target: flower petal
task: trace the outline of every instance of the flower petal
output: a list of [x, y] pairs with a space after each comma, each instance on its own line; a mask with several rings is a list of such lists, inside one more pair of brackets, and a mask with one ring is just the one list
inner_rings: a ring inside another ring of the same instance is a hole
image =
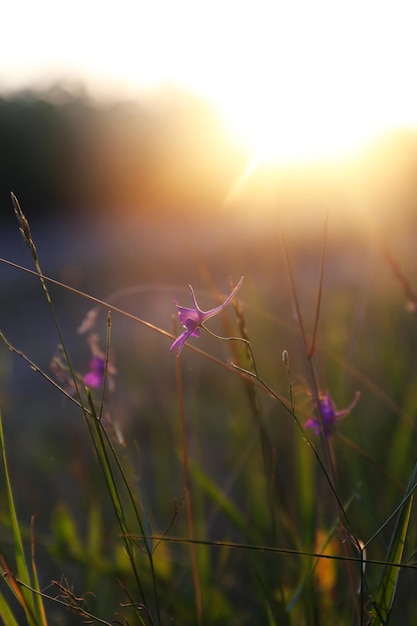
[[202, 315], [202, 319], [201, 323], [210, 318], [216, 315], [222, 311], [230, 302], [234, 297], [241, 286], [243, 281], [243, 275], [239, 281], [239, 282], [229, 295], [222, 304], [216, 307], [205, 312], [201, 311]]
[[190, 290], [194, 306], [194, 308], [181, 306], [175, 301], [179, 320], [186, 330], [174, 340], [170, 347], [170, 351], [177, 350], [177, 356], [179, 355], [185, 343], [190, 336], [200, 337], [200, 327], [206, 319], [208, 319], [223, 310], [236, 294], [243, 281], [243, 277], [242, 276], [239, 282], [222, 304], [206, 312], [202, 311], [198, 305], [193, 288], [189, 285]]
[[340, 419], [344, 417], [350, 413], [355, 407], [359, 400], [361, 395], [359, 391], [358, 390], [355, 394], [354, 398], [350, 404], [349, 405], [349, 406], [344, 409], [335, 412], [338, 419]]
[[199, 326], [202, 321], [199, 312], [194, 309], [180, 306], [176, 303], [178, 313], [178, 317], [182, 325], [188, 330], [192, 330]]
[[83, 381], [86, 386], [91, 388], [93, 389], [97, 389], [101, 387], [103, 382], [103, 377], [98, 374], [95, 372], [89, 372], [83, 377]]
[[169, 351], [175, 350], [177, 351], [177, 355], [178, 357], [184, 345], [187, 340], [191, 335], [197, 336], [199, 335], [194, 335], [196, 331], [186, 330], [174, 340], [170, 347]]
[[320, 413], [320, 417], [311, 416], [304, 424], [304, 428], [311, 428], [318, 435], [323, 431], [326, 437], [331, 436], [340, 419], [351, 413], [358, 401], [361, 393], [357, 391], [354, 398], [347, 408], [340, 410], [336, 410], [334, 403], [328, 391], [327, 391], [320, 394], [318, 402], [319, 406], [315, 409]]

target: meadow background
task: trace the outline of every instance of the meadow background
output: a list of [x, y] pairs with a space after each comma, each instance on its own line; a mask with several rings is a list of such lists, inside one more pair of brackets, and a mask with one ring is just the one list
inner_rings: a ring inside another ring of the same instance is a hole
[[[55, 88], [46, 93], [21, 92], [0, 101], [0, 257], [33, 270], [33, 260], [13, 214], [10, 191], [14, 191], [29, 222], [44, 275], [108, 302], [173, 334], [174, 300], [187, 307], [191, 301], [187, 285], [191, 283], [204, 310], [242, 276], [246, 277], [238, 295], [260, 376], [283, 398], [289, 401], [291, 380], [298, 420], [302, 423], [312, 414], [311, 377], [297, 322], [282, 240], [284, 234], [307, 335], [313, 337], [324, 248], [326, 253], [314, 365], [320, 389], [328, 389], [338, 408], [348, 406], [357, 390], [362, 397], [351, 415], [339, 423], [333, 442], [341, 502], [349, 504], [349, 517], [357, 537], [367, 545], [367, 558], [385, 561], [396, 519], [380, 529], [402, 500], [415, 463], [417, 393], [415, 340], [417, 329], [413, 296], [407, 288], [415, 289], [417, 214], [417, 134], [410, 132], [390, 133], [353, 158], [315, 166], [263, 167], [242, 180], [250, 155], [237, 148], [209, 107], [183, 91], [164, 90], [140, 103], [127, 102], [99, 106], [84, 94]], [[336, 524], [334, 502], [323, 475], [288, 411], [262, 389], [253, 390], [238, 374], [185, 347], [180, 358], [196, 538], [209, 542], [220, 541], [315, 553]], [[36, 561], [42, 590], [55, 597], [61, 594], [52, 579], [84, 596], [92, 613], [111, 623], [138, 623], [118, 580], [135, 592], [113, 511], [80, 410], [17, 355], [0, 346], [0, 404], [15, 502], [27, 550], [31, 516], [35, 516]], [[119, 452], [127, 461], [143, 514], [155, 536], [188, 537], [176, 360], [168, 350], [172, 340], [120, 315], [112, 314], [111, 347], [118, 375], [110, 409], [126, 443]], [[307, 577], [299, 601], [286, 610], [312, 564], [308, 556], [207, 545], [197, 547], [205, 624], [354, 624], [352, 595], [343, 564], [330, 562]], [[59, 341], [39, 279], [1, 263], [0, 324], [6, 338], [47, 373]], [[162, 541], [154, 554], [162, 624], [197, 624], [190, 546]], [[66, 344], [77, 372], [87, 372], [90, 355], [86, 340], [76, 330], [92, 305], [84, 298], [51, 284], [50, 290]], [[415, 598], [416, 570], [402, 569], [390, 623], [412, 623], [417, 617]], [[13, 570], [13, 543], [7, 501], [0, 502], [0, 551]], [[223, 362], [237, 357], [232, 346], [205, 335], [189, 342]], [[384, 565], [367, 565], [361, 621], [364, 625]], [[49, 623], [60, 625], [83, 623], [83, 618], [52, 602], [45, 603]], [[207, 326], [224, 336], [240, 334], [233, 306]], [[415, 515], [413, 511], [402, 561], [412, 566], [416, 548]], [[106, 345], [106, 309], [96, 321], [102, 347]], [[152, 596], [152, 585], [144, 558], [138, 555], [145, 587]], [[262, 436], [271, 444], [266, 465], [263, 457]], [[281, 357], [286, 349], [290, 360], [290, 378]], [[151, 600], [152, 620], [145, 616], [143, 623], [159, 623]], [[310, 437], [321, 454], [319, 437]]]

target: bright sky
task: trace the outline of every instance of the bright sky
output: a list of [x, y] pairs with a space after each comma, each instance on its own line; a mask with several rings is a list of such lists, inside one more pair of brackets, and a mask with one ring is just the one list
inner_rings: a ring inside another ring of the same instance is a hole
[[66, 3], [49, 0], [12, 0], [2, 12], [2, 33], [0, 39], [0, 90], [30, 84], [49, 84], [53, 79], [84, 82], [94, 92], [115, 97], [135, 94], [147, 87], [154, 87], [167, 82], [182, 85], [206, 97], [218, 107], [237, 136], [251, 145], [262, 158], [273, 158], [279, 161], [315, 158], [338, 155], [355, 148], [382, 131], [405, 126], [417, 127], [417, 90], [416, 71], [417, 49], [415, 0], [314, 0], [120, 0], [111, 3], [104, 0], [74, 0]]

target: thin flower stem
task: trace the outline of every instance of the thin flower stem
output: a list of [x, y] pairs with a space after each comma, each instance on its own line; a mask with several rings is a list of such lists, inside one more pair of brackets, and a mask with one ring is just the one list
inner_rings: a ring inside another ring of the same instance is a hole
[[[160, 625], [161, 621], [158, 591], [153, 556], [153, 550], [149, 541], [146, 535], [142, 520], [133, 494], [128, 480], [126, 474], [119, 457], [105, 428], [101, 424], [103, 434], [106, 442], [110, 450], [126, 490], [139, 527], [141, 533], [141, 537], [144, 541], [145, 549], [149, 564], [151, 575], [157, 615], [158, 624]], [[141, 584], [136, 569], [136, 565], [133, 563], [135, 574], [140, 590], [141, 588]], [[134, 536], [126, 530], [125, 535], [127, 539]]]
[[396, 507], [385, 521], [364, 545], [364, 548], [367, 548], [375, 539], [382, 531], [395, 517], [401, 510], [405, 504], [417, 489], [417, 484], [413, 484], [415, 485], [409, 490], [401, 501], [399, 505]]
[[[122, 309], [114, 306], [105, 301], [99, 299], [86, 293], [64, 284], [43, 274], [43, 278], [46, 282], [59, 287], [97, 305], [142, 325], [151, 330], [171, 339], [176, 339], [175, 335]], [[187, 342], [183, 347], [196, 353], [220, 367], [240, 376], [245, 376], [245, 374], [224, 361]], [[21, 271], [22, 271], [39, 279], [38, 273], [25, 267], [0, 257], [0, 262]], [[285, 399], [280, 397], [280, 402], [287, 408]], [[230, 338], [225, 338], [219, 337], [219, 339], [227, 340]], [[234, 339], [242, 341], [241, 337]], [[207, 332], [211, 332], [206, 328]], [[213, 336], [218, 336], [213, 333]]]
[[[52, 596], [32, 587], [17, 577], [13, 577], [17, 585], [41, 597], [42, 598], [64, 607], [68, 610], [83, 617], [84, 618], [89, 620], [87, 623], [101, 624], [105, 626], [113, 626], [115, 622], [109, 622], [100, 618], [86, 610], [80, 603], [84, 599], [83, 597], [79, 598], [74, 596], [73, 592], [69, 589], [63, 588], [63, 595], [68, 597], [68, 602], [55, 596]], [[10, 575], [10, 572], [6, 572]]]
[[[61, 282], [42, 274], [42, 280], [48, 283], [64, 289], [69, 292], [79, 296], [87, 300], [134, 321], [171, 339], [175, 338], [174, 335], [140, 318], [106, 302]], [[0, 257], [0, 263], [4, 264], [39, 278], [39, 274], [35, 271]]]
[[[121, 497], [117, 485], [114, 471], [110, 462], [108, 451], [105, 442], [107, 442], [118, 469], [124, 479], [120, 462], [102, 425], [95, 411], [94, 404], [89, 390], [87, 388], [87, 395], [92, 415], [92, 424], [88, 423], [89, 429], [102, 470], [120, 529], [125, 549], [129, 559], [130, 565], [144, 604], [147, 605], [145, 594], [140, 578], [135, 561], [135, 557], [130, 540], [131, 534], [129, 530]], [[140, 529], [143, 535], [143, 530], [140, 525]]]
[[263, 379], [251, 372], [233, 363], [231, 365], [247, 375], [255, 378], [264, 389], [270, 395], [290, 413], [303, 439], [312, 451], [335, 498], [340, 507], [346, 523], [350, 529], [351, 527], [349, 520], [345, 512], [333, 482], [327, 470], [316, 449], [296, 415], [282, 400], [274, 391]]
[[255, 370], [252, 372], [229, 361], [229, 365], [247, 376], [256, 380], [259, 385], [283, 407], [292, 417], [304, 440], [311, 449], [326, 479], [339, 507], [339, 511], [345, 520], [349, 528], [352, 528], [346, 513], [338, 495], [333, 478], [331, 478], [316, 449], [306, 433], [301, 423], [292, 408], [287, 405], [283, 400], [259, 375], [256, 365], [256, 361], [251, 343], [249, 340], [239, 337], [224, 337], [217, 335], [206, 328], [203, 323], [202, 326], [209, 334], [218, 339], [224, 341], [239, 341], [245, 343], [250, 352], [252, 362]]
[[[51, 297], [48, 288], [46, 279], [43, 274], [35, 245], [32, 238], [29, 225], [14, 194], [11, 194], [15, 213], [20, 225], [21, 232], [31, 251], [37, 272], [30, 272], [38, 276], [47, 300], [62, 347], [63, 351], [74, 385], [75, 390], [96, 451], [103, 471], [122, 534], [125, 548], [130, 560], [132, 571], [145, 604], [146, 600], [134, 559], [134, 555], [128, 538], [129, 532], [126, 522], [122, 503], [118, 493], [115, 478], [109, 460], [103, 437], [102, 426], [100, 418], [103, 406], [104, 394], [101, 401], [100, 415], [97, 416], [90, 392], [87, 389], [87, 399], [90, 410], [84, 405], [79, 383], [66, 347], [64, 339]], [[108, 330], [108, 345], [109, 343], [110, 324]], [[109, 364], [107, 359], [106, 368]], [[89, 417], [92, 417], [91, 423]], [[109, 351], [109, 344], [107, 350]]]
[[256, 362], [250, 340], [237, 337], [223, 337], [216, 335], [210, 331], [207, 331], [211, 334], [221, 340], [228, 341], [240, 341], [245, 343], [250, 351], [254, 368], [254, 373], [229, 361], [229, 365], [243, 374], [253, 379], [291, 415], [302, 437], [306, 443], [311, 449], [325, 477], [338, 505], [339, 516], [343, 517], [348, 528], [351, 529], [351, 525], [338, 494], [333, 480], [329, 474], [315, 447], [306, 432], [301, 423], [297, 417], [295, 412], [259, 375], [256, 366]]
[[[285, 261], [287, 268], [294, 305], [298, 324], [306, 357], [313, 388], [313, 396], [315, 403], [319, 410], [319, 417], [321, 425], [320, 433], [322, 445], [327, 465], [330, 472], [334, 473], [334, 467], [332, 467], [331, 457], [328, 440], [325, 434], [324, 419], [320, 409], [319, 394], [319, 389], [315, 369], [312, 360], [313, 353], [310, 357], [311, 348], [309, 348], [297, 290], [286, 238], [284, 230], [278, 215], [278, 221], [280, 228], [281, 238]], [[319, 302], [317, 306], [317, 311], [321, 310]], [[318, 324], [317, 314], [316, 316], [316, 324]]]
[[107, 322], [106, 344], [105, 363], [104, 371], [103, 380], [101, 391], [100, 406], [98, 417], [99, 420], [102, 421], [103, 414], [105, 402], [105, 395], [106, 389], [108, 368], [110, 355], [111, 331], [111, 311], [108, 311]]
[[[257, 544], [242, 543], [223, 540], [212, 540], [196, 539], [192, 541], [186, 537], [174, 537], [166, 535], [154, 535], [146, 537], [155, 541], [186, 544], [193, 543], [204, 546], [235, 549], [235, 550], [264, 552], [268, 553], [295, 556], [303, 556], [333, 561], [338, 561], [342, 562], [347, 561], [358, 564], [365, 564], [364, 556], [350, 557], [344, 556], [346, 555], [322, 553], [315, 551], [302, 550]], [[366, 564], [371, 565], [379, 565], [395, 567], [402, 569], [417, 571], [417, 564], [408, 563], [404, 562], [400, 563], [396, 561], [389, 561], [382, 559], [374, 559], [366, 558]], [[396, 514], [404, 504], [406, 500], [405, 498], [396, 510]]]
[[175, 367], [177, 387], [178, 408], [180, 421], [182, 443], [185, 496], [188, 528], [190, 537], [193, 542], [191, 545], [192, 570], [196, 605], [197, 619], [200, 626], [203, 622], [203, 601], [201, 584], [197, 554], [197, 545], [194, 543], [195, 539], [195, 529], [192, 497], [191, 482], [189, 469], [188, 452], [187, 436], [185, 420], [185, 413], [183, 392], [182, 375], [180, 359], [178, 357], [175, 361]]
[[326, 210], [324, 229], [323, 242], [321, 263], [319, 284], [317, 302], [316, 313], [313, 332], [310, 348], [308, 352], [308, 359], [310, 360], [314, 355], [320, 315], [322, 297], [323, 287], [324, 272], [327, 246], [328, 222], [328, 213]]
[[[277, 217], [280, 228], [280, 232], [284, 256], [290, 281], [291, 290], [297, 318], [311, 381], [314, 401], [317, 407], [321, 426], [320, 431], [320, 436], [326, 464], [331, 479], [332, 491], [335, 496], [336, 512], [341, 522], [348, 519], [340, 499], [337, 495], [338, 489], [337, 473], [331, 444], [325, 432], [325, 423], [319, 397], [319, 386], [313, 360], [321, 305], [325, 255], [327, 239], [328, 220], [326, 215], [323, 244], [317, 305], [314, 326], [313, 337], [309, 347], [299, 300], [285, 233], [278, 214]], [[351, 525], [348, 523], [349, 533], [346, 528], [345, 524], [341, 523], [342, 541], [342, 549], [348, 557], [351, 553], [351, 541], [353, 540], [355, 547], [360, 551], [360, 544], [351, 529]], [[348, 576], [353, 598], [357, 598], [355, 577], [351, 564], [348, 562]], [[357, 600], [355, 600], [355, 607], [358, 623], [362, 623], [363, 608]]]
[[417, 310], [417, 295], [416, 293], [395, 259], [390, 248], [388, 244], [385, 240], [381, 238], [381, 243], [382, 251], [388, 263], [391, 267], [394, 274], [401, 286], [405, 295], [408, 299], [413, 311]]
[[[139, 511], [123, 466], [112, 442], [103, 424], [102, 419], [104, 407], [104, 397], [106, 386], [106, 379], [110, 353], [111, 331], [111, 313], [109, 310], [107, 321], [107, 331], [106, 346], [105, 367], [99, 413], [97, 417], [103, 435], [112, 455], [126, 490], [139, 527], [142, 535], [145, 536], [145, 531]], [[156, 608], [158, 624], [161, 624], [161, 620], [157, 585], [152, 548], [148, 541], [145, 541], [145, 547], [150, 569]], [[133, 563], [136, 578], [140, 589], [142, 590], [140, 579], [136, 571], [136, 565]], [[129, 538], [127, 531], [125, 541]]]
[[90, 414], [89, 410], [76, 398], [72, 396], [35, 363], [24, 353], [18, 349], [5, 337], [4, 333], [0, 331], [0, 338], [9, 350], [14, 353], [25, 361], [35, 372], [40, 374], [43, 378], [53, 386], [61, 393], [65, 396], [72, 402], [76, 404], [76, 406], [80, 408], [88, 414]]
[[295, 414], [295, 400], [293, 392], [293, 382], [291, 376], [290, 363], [289, 356], [287, 350], [283, 350], [283, 360], [284, 366], [286, 370], [288, 382], [288, 386], [289, 396], [291, 408], [292, 413]]
[[48, 289], [47, 282], [44, 277], [40, 264], [35, 244], [32, 238], [29, 224], [23, 212], [15, 195], [11, 193], [12, 201], [16, 217], [19, 223], [22, 236], [28, 245], [34, 261], [36, 272], [30, 272], [39, 277], [55, 326], [74, 385], [75, 391], [81, 405], [84, 407], [78, 380], [66, 347], [64, 339], [55, 309]]
[[257, 367], [255, 362], [252, 348], [251, 343], [247, 338], [231, 336], [227, 337], [221, 336], [215, 333], [207, 328], [204, 323], [200, 325], [208, 334], [217, 339], [226, 342], [231, 341], [235, 341], [239, 342], [244, 343], [249, 351], [254, 371], [255, 376], [258, 377]]

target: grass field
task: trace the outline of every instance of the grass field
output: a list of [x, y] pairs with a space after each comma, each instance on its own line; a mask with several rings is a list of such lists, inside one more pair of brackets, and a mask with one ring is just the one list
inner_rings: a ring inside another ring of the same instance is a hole
[[[0, 510], [0, 547], [3, 575], [0, 591], [0, 617], [6, 626], [94, 624], [263, 625], [410, 624], [417, 620], [416, 524], [413, 497], [417, 482], [415, 415], [417, 408], [415, 339], [417, 335], [413, 219], [409, 218], [342, 222], [322, 211], [314, 220], [274, 214], [182, 219], [73, 224], [48, 232], [44, 224], [29, 226], [15, 198], [18, 225], [0, 266], [4, 294], [0, 307], [3, 344], [0, 354], [3, 461]], [[245, 279], [231, 302], [206, 322], [188, 311], [178, 318], [174, 299], [181, 307], [194, 308], [189, 283], [203, 312], [220, 306], [242, 275]], [[191, 330], [203, 323], [200, 337], [188, 336], [179, 357], [169, 347], [185, 328]]]

